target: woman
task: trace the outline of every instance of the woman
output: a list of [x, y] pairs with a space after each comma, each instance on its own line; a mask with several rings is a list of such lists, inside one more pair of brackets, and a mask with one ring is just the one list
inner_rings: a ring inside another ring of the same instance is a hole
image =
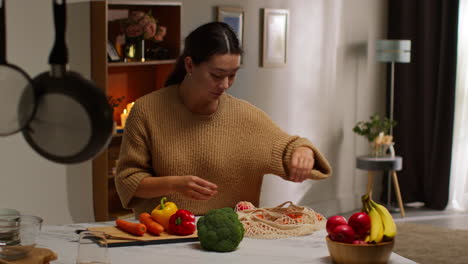
[[166, 87], [142, 97], [136, 101], [128, 118], [120, 152], [116, 181], [116, 187], [124, 207], [133, 209], [136, 215], [153, 210], [162, 196], [166, 196], [180, 208], [189, 210], [198, 215], [203, 215], [210, 209], [235, 206], [238, 201], [249, 201], [258, 206], [263, 174], [275, 174], [294, 182], [301, 182], [307, 179], [325, 179], [331, 174], [331, 169], [325, 158], [307, 139], [288, 135], [272, 122], [264, 112], [244, 101], [224, 93], [233, 83], [239, 68], [242, 51], [235, 33], [225, 23], [213, 22], [201, 26], [188, 35], [185, 41], [185, 49], [177, 61], [175, 69], [166, 82]]

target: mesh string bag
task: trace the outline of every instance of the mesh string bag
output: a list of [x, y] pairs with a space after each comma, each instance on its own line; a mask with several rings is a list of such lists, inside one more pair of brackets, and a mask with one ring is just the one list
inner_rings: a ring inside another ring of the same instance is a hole
[[320, 214], [309, 208], [296, 205], [289, 201], [272, 208], [255, 208], [241, 211], [237, 211], [240, 220], [244, 227], [245, 231], [244, 236], [252, 238], [265, 239], [275, 239], [306, 235], [311, 234], [315, 231], [324, 229], [326, 224], [326, 218]]

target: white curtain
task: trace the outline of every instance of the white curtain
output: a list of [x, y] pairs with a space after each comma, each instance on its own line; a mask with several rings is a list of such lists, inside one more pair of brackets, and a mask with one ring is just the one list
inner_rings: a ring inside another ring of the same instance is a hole
[[460, 210], [468, 210], [468, 34], [465, 33], [468, 32], [468, 0], [460, 0], [458, 38], [458, 53], [456, 91], [455, 115], [451, 170], [450, 187], [449, 208]]

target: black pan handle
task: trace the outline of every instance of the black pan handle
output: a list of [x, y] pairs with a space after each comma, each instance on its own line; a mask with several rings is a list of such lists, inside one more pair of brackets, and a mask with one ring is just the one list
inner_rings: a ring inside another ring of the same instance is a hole
[[6, 28], [5, 23], [6, 25], [5, 18], [5, 1], [3, 0], [1, 0], [0, 5], [0, 39], [1, 37], [0, 46], [0, 63], [2, 64], [6, 64]]
[[52, 0], [53, 4], [53, 11], [55, 31], [55, 42], [49, 57], [49, 64], [54, 65], [66, 65], [68, 62], [68, 53], [65, 40], [66, 18], [66, 0], [62, 0], [62, 4], [59, 4], [57, 0]]

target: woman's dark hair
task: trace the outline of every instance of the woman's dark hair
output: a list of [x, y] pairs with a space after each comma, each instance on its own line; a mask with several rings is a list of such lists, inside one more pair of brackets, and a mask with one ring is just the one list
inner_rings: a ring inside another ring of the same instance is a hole
[[213, 55], [222, 54], [237, 54], [242, 55], [243, 52], [238, 39], [231, 27], [225, 23], [221, 22], [212, 22], [203, 25], [191, 32], [185, 39], [184, 51], [178, 58], [174, 70], [165, 82], [165, 86], [181, 83], [186, 75], [184, 60], [187, 56], [191, 57], [194, 64], [198, 65], [203, 62], [210, 60]]

